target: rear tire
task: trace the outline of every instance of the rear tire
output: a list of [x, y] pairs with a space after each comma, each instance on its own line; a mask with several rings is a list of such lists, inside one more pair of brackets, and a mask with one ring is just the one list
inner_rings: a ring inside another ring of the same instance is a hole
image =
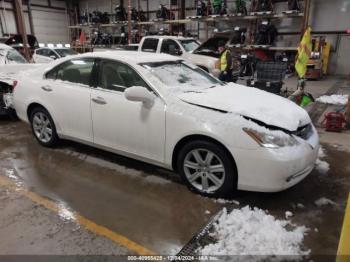
[[59, 140], [54, 122], [52, 118], [46, 109], [42, 107], [35, 107], [30, 113], [30, 120], [32, 131], [34, 135], [37, 140], [42, 146], [49, 147], [53, 147], [57, 144]]
[[186, 185], [193, 191], [207, 196], [222, 197], [228, 196], [237, 190], [237, 173], [235, 164], [228, 152], [223, 147], [212, 142], [201, 140], [197, 140], [187, 143], [180, 151], [177, 160], [177, 169]]

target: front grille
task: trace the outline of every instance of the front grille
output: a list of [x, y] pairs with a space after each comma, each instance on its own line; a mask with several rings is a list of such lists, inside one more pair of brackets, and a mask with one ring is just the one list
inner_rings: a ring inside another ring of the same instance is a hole
[[305, 140], [306, 140], [311, 136], [313, 131], [312, 126], [312, 124], [309, 124], [298, 128], [297, 131], [294, 132], [294, 136], [295, 135]]

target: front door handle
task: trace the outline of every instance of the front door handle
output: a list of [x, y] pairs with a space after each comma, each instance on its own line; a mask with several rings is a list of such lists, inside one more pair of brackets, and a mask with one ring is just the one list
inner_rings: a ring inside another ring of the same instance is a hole
[[95, 97], [97, 98], [92, 98], [92, 101], [98, 104], [103, 105], [108, 103], [101, 97]]
[[49, 92], [53, 91], [51, 87], [49, 86], [42, 86], [41, 89], [47, 92]]

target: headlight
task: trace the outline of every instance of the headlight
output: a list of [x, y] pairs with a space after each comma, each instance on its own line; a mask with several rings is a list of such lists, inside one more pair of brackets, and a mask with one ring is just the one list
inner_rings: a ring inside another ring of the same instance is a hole
[[249, 128], [243, 128], [243, 130], [261, 146], [263, 147], [270, 148], [277, 148], [281, 147], [297, 145], [298, 141], [291, 135], [286, 134], [282, 136], [280, 136], [270, 133], [266, 133]]

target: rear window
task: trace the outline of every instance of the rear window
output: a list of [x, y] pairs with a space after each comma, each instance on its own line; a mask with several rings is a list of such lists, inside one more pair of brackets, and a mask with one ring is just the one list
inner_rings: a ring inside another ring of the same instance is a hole
[[142, 46], [142, 51], [145, 52], [155, 52], [157, 51], [157, 47], [158, 45], [159, 39], [157, 39], [147, 38], [149, 39], [145, 39]]

